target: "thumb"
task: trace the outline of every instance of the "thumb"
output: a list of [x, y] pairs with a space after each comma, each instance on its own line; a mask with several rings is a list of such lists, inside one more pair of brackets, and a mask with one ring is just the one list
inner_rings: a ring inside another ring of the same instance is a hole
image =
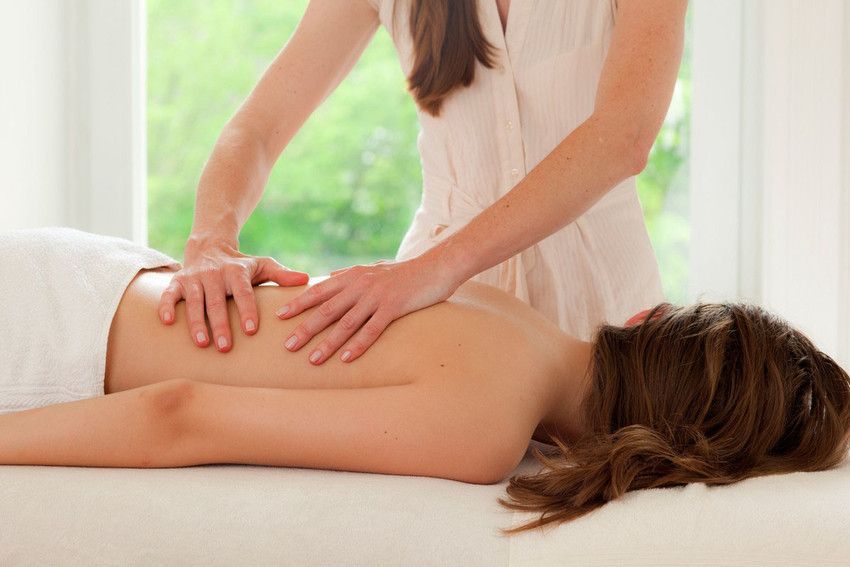
[[269, 281], [274, 282], [281, 286], [294, 286], [306, 284], [309, 280], [309, 273], [291, 270], [283, 266], [274, 259], [267, 257], [265, 258], [258, 258], [257, 270], [252, 283], [256, 284]]

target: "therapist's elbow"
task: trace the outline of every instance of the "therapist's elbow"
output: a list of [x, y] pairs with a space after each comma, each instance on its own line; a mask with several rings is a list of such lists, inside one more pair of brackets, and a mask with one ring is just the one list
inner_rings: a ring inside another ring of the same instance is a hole
[[611, 175], [618, 183], [631, 177], [636, 176], [645, 170], [648, 164], [649, 156], [649, 152], [644, 150], [640, 147], [633, 144], [629, 141], [625, 141], [616, 145], [614, 149], [609, 153], [610, 157], [608, 162], [614, 170]]
[[597, 139], [604, 147], [603, 151], [610, 156], [609, 162], [616, 169], [615, 178], [624, 179], [638, 175], [646, 169], [657, 132], [653, 133], [651, 128], [647, 128], [633, 120], [609, 113], [597, 113], [592, 120], [597, 131]]
[[632, 151], [627, 158], [627, 176], [629, 177], [638, 175], [645, 170], [648, 164], [649, 156], [649, 151]]
[[654, 137], [650, 138], [640, 133], [635, 132], [624, 135], [621, 141], [620, 152], [622, 164], [624, 171], [624, 177], [636, 176], [645, 170], [648, 164], [650, 154], [654, 141]]

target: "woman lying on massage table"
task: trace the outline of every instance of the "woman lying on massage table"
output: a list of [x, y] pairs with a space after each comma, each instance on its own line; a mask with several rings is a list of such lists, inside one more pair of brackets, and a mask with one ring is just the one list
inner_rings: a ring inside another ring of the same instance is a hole
[[[260, 286], [256, 291], [261, 320], [268, 322], [251, 337], [235, 334], [232, 351], [225, 355], [195, 347], [181, 325], [163, 327], [156, 316], [159, 299], [174, 266], [168, 257], [125, 241], [64, 229], [0, 232], [0, 289], [6, 301], [27, 304], [26, 312], [42, 309], [60, 321], [65, 310], [75, 314], [48, 343], [49, 328], [14, 319], [4, 320], [3, 329], [17, 329], [0, 354], [18, 362], [0, 363], [0, 384], [21, 384], [21, 372], [39, 393], [37, 365], [63, 372], [63, 361], [43, 362], [75, 344], [96, 344], [78, 355], [93, 357], [91, 378], [105, 393], [59, 403], [33, 397], [28, 408], [0, 415], [0, 464], [130, 467], [178, 467], [210, 463], [241, 463], [441, 477], [472, 483], [494, 483], [505, 479], [522, 459], [531, 438], [554, 445], [550, 454], [534, 453], [546, 466], [540, 474], [511, 477], [506, 506], [544, 514], [528, 527], [575, 518], [630, 490], [695, 482], [723, 484], [758, 475], [830, 468], [844, 459], [850, 428], [850, 378], [835, 362], [785, 321], [755, 306], [739, 303], [655, 306], [634, 316], [626, 325], [601, 326], [590, 343], [569, 336], [529, 306], [495, 287], [468, 281], [446, 301], [397, 319], [362, 357], [349, 365], [333, 359], [318, 367], [283, 350], [281, 343], [309, 312], [283, 321], [270, 315], [304, 287]], [[99, 277], [123, 271], [128, 281], [98, 285]], [[9, 270], [21, 270], [19, 285], [8, 278]], [[81, 377], [69, 375], [62, 379], [77, 384]], [[46, 261], [50, 278], [39, 276]], [[107, 304], [99, 316], [95, 302]], [[180, 303], [176, 320], [186, 316]], [[118, 308], [107, 306], [114, 295]]]

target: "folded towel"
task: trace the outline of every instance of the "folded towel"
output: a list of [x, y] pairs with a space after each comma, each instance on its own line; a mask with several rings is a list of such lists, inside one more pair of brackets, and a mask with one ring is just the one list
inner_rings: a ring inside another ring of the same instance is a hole
[[41, 228], [0, 232], [0, 372], [0, 414], [104, 394], [104, 377], [109, 327], [123, 293], [139, 270], [165, 266], [180, 267], [175, 260], [164, 254], [124, 239], [91, 234], [68, 228]]

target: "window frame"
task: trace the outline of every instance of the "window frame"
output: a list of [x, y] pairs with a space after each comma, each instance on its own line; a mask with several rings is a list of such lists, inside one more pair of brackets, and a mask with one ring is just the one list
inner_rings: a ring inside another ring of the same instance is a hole
[[[690, 222], [689, 273], [687, 298], [707, 300], [737, 296], [746, 285], [745, 280], [754, 274], [742, 273], [743, 256], [747, 253], [740, 245], [747, 239], [741, 229], [742, 207], [741, 192], [744, 163], [742, 158], [743, 136], [742, 111], [744, 96], [742, 80], [743, 26], [744, 22], [742, 3], [708, 0], [691, 2], [693, 13], [691, 128], [690, 151]], [[726, 270], [718, 270], [717, 266], [726, 266]]]
[[73, 225], [93, 232], [123, 237], [143, 244], [147, 244], [147, 180], [146, 71], [147, 61], [146, 4], [144, 0], [117, 2], [106, 0], [78, 0], [69, 11], [67, 24], [68, 46], [66, 61], [68, 70], [69, 96], [67, 101], [68, 133], [69, 221]]

